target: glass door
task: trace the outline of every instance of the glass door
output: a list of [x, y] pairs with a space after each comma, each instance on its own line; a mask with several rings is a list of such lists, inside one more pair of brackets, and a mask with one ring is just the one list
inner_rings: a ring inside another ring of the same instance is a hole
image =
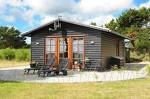
[[45, 45], [45, 64], [50, 64], [50, 61], [52, 56], [55, 57], [55, 64], [59, 64], [59, 60], [64, 58], [68, 58], [69, 62], [69, 67], [67, 68], [72, 69], [75, 64], [75, 62], [83, 67], [84, 65], [84, 38], [82, 37], [78, 37], [70, 36], [68, 37], [52, 37], [46, 38]]
[[59, 49], [60, 47], [59, 54], [59, 59], [68, 58], [68, 38], [59, 38], [59, 47], [60, 45]]
[[[73, 40], [73, 65], [76, 66], [81, 65], [83, 68], [84, 62], [84, 41], [83, 37], [74, 37]], [[75, 66], [74, 68], [76, 68]], [[77, 64], [79, 65], [76, 65]]]
[[46, 56], [45, 54], [46, 58], [45, 63], [48, 64], [50, 64], [50, 60], [53, 56], [55, 59], [55, 53], [56, 45], [55, 38], [46, 38], [45, 51]]

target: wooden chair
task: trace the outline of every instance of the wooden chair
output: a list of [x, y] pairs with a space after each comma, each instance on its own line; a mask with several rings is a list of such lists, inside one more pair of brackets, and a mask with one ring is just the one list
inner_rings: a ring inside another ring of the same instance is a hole
[[31, 62], [30, 64], [30, 68], [25, 68], [24, 70], [24, 74], [29, 74], [30, 70], [31, 72], [32, 70], [34, 75], [35, 71], [39, 70], [41, 67], [39, 63], [37, 62]]
[[44, 66], [48, 68], [44, 68], [38, 71], [38, 77], [43, 76], [41, 77], [49, 76], [52, 72], [57, 75], [59, 75], [60, 71], [61, 73], [62, 71], [63, 75], [67, 75], [67, 69], [68, 63], [68, 59], [60, 59], [60, 61], [59, 65], [54, 65], [54, 64], [53, 62], [50, 66], [46, 65]]
[[40, 77], [43, 73], [43, 76], [44, 78], [46, 74], [49, 75], [54, 67], [55, 65], [55, 58], [52, 54], [50, 61], [49, 60], [48, 64], [43, 65], [43, 67], [39, 70], [38, 71], [38, 77]]

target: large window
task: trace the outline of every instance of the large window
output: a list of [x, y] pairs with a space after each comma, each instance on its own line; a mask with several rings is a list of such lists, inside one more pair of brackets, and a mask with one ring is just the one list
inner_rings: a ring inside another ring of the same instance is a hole
[[55, 57], [55, 51], [56, 45], [55, 38], [46, 38], [46, 45], [45, 43], [46, 47], [46, 64], [51, 64], [49, 63], [51, 58], [54, 57]]
[[73, 37], [69, 36], [71, 37], [54, 37], [54, 38], [52, 37], [46, 38], [45, 43], [45, 62], [46, 64], [50, 64], [51, 58], [54, 57], [55, 59], [55, 63], [57, 64], [59, 63], [59, 59], [68, 58], [69, 60], [69, 62], [70, 66], [74, 65], [75, 60], [76, 62], [77, 60], [78, 64], [82, 64], [84, 60], [84, 41], [83, 37], [75, 37], [71, 36]]
[[64, 58], [68, 58], [68, 38], [59, 38], [59, 42], [60, 48], [59, 47], [60, 51], [59, 53], [61, 53], [59, 55], [61, 56], [59, 57], [60, 59]]
[[73, 38], [73, 64], [75, 60], [76, 61], [81, 64], [83, 60], [84, 50], [84, 42], [83, 38], [78, 38], [80, 37], [76, 38]]

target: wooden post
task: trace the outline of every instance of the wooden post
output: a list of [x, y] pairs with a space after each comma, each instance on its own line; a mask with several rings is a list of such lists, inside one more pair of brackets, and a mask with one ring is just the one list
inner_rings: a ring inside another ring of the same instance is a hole
[[68, 40], [68, 54], [69, 66], [69, 67], [67, 68], [72, 69], [72, 56], [73, 58], [72, 53], [73, 55], [72, 50], [72, 37], [70, 36]]
[[58, 65], [59, 63], [59, 38], [55, 38], [56, 45], [55, 48], [55, 64]]

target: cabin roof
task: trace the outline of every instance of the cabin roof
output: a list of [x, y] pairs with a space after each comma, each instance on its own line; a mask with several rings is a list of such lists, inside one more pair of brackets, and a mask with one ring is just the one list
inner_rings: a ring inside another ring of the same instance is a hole
[[61, 22], [65, 22], [65, 23], [77, 25], [82, 27], [86, 27], [92, 29], [98, 30], [111, 33], [122, 38], [124, 38], [129, 39], [129, 38], [125, 36], [120, 34], [120, 33], [113, 31], [112, 31], [107, 28], [100, 27], [91, 25], [87, 25], [80, 23], [72, 21], [70, 21], [62, 19], [59, 18], [59, 19], [54, 20], [37, 28], [33, 29], [22, 34], [22, 36], [28, 36], [34, 32], [39, 30], [43, 28], [52, 24], [57, 21]]

